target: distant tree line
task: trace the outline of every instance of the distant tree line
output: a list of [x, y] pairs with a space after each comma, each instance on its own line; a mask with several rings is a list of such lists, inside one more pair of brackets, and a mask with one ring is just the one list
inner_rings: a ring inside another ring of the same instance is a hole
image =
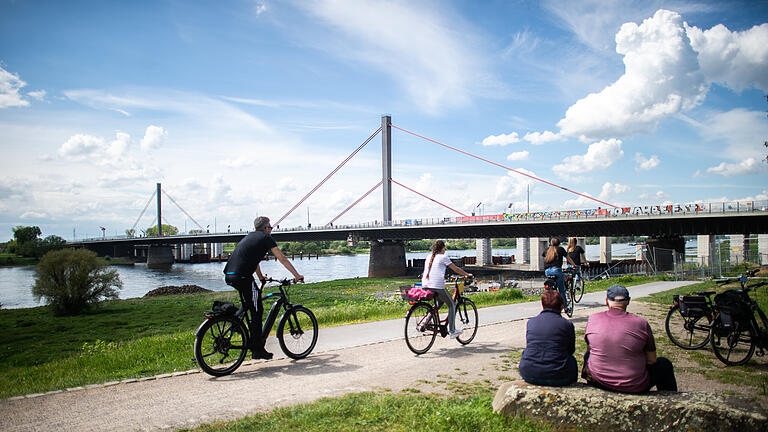
[[16, 226], [13, 230], [13, 239], [6, 244], [6, 251], [24, 257], [40, 258], [48, 252], [61, 249], [66, 246], [66, 241], [62, 238], [55, 235], [51, 235], [41, 239], [40, 237], [42, 233], [39, 227], [35, 226]]

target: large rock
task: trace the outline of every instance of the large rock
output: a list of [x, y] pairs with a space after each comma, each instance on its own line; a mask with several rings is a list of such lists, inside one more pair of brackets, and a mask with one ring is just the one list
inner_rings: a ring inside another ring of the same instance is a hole
[[613, 393], [582, 384], [562, 388], [534, 386], [521, 381], [503, 383], [497, 392], [493, 402], [493, 410], [509, 417], [522, 415], [549, 423], [556, 429], [573, 429], [578, 428], [591, 431], [678, 431], [682, 430], [719, 431], [735, 431], [744, 432], [768, 430], [766, 413], [760, 410], [752, 400], [707, 392], [651, 392], [639, 395]]

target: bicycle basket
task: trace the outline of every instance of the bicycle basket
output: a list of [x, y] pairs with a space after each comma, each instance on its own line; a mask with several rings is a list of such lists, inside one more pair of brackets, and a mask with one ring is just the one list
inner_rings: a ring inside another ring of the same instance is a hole
[[725, 325], [726, 319], [731, 319], [743, 323], [747, 323], [752, 319], [752, 314], [750, 306], [743, 298], [740, 292], [733, 290], [729, 290], [715, 296], [714, 300], [723, 318], [723, 324]]
[[685, 317], [698, 317], [706, 315], [707, 309], [708, 308], [705, 296], [689, 295], [680, 296], [679, 304], [681, 315]]
[[214, 301], [210, 315], [215, 316], [231, 316], [235, 315], [239, 308], [233, 303], [229, 302], [218, 301]]
[[434, 293], [430, 290], [425, 289], [418, 287], [414, 287], [407, 291], [406, 295], [412, 300], [429, 300], [434, 297]]

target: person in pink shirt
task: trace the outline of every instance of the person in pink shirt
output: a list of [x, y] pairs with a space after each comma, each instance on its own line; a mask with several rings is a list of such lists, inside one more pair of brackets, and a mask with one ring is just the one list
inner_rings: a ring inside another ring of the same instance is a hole
[[590, 316], [585, 331], [585, 338], [587, 345], [582, 372], [582, 377], [589, 383], [608, 390], [630, 393], [646, 392], [655, 386], [657, 390], [678, 391], [672, 363], [664, 357], [657, 357], [654, 337], [650, 326], [644, 318], [626, 312], [630, 299], [628, 290], [622, 285], [614, 285], [608, 288], [606, 295], [606, 303], [608, 310]]

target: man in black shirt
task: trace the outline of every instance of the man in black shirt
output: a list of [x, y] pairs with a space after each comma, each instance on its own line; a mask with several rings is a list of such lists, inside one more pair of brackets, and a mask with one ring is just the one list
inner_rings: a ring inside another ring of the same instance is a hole
[[250, 311], [251, 319], [248, 324], [251, 331], [250, 346], [253, 358], [271, 359], [273, 355], [264, 349], [265, 339], [261, 337], [261, 327], [263, 311], [260, 286], [256, 285], [253, 276], [254, 271], [262, 283], [266, 279], [260, 269], [259, 264], [266, 256], [268, 252], [272, 252], [276, 259], [292, 273], [296, 281], [303, 281], [304, 277], [296, 271], [292, 264], [281, 251], [270, 234], [272, 230], [269, 218], [261, 216], [254, 220], [254, 231], [249, 234], [237, 244], [224, 269], [226, 283], [239, 291], [243, 298], [245, 307]]

